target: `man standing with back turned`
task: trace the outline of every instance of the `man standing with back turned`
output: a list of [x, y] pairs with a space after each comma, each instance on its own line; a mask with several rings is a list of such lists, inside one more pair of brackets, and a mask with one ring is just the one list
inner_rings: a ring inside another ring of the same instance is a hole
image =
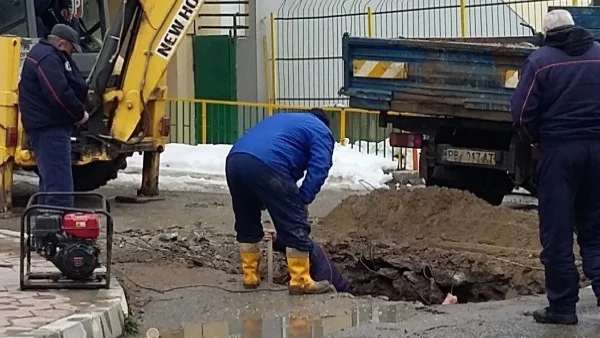
[[[235, 229], [240, 248], [245, 288], [256, 288], [260, 284], [259, 265], [261, 258], [259, 243], [264, 235], [261, 219], [261, 210], [266, 208], [271, 216], [280, 242], [285, 247], [290, 278], [289, 293], [294, 295], [324, 293], [332, 289], [328, 281], [315, 281], [311, 278], [309, 256], [315, 247], [310, 237], [310, 226], [308, 222], [308, 206], [315, 198], [325, 181], [332, 164], [334, 141], [328, 116], [320, 109], [314, 109], [307, 113], [285, 113], [277, 114], [262, 121], [240, 138], [233, 146], [227, 158], [226, 167], [227, 182], [232, 198], [233, 209], [235, 216]], [[299, 189], [296, 182], [302, 178], [306, 169], [306, 177]]]
[[540, 239], [543, 248], [539, 258], [545, 267], [546, 291], [550, 306], [534, 312], [534, 319], [539, 323], [577, 324], [576, 305], [579, 299], [579, 275], [574, 262], [573, 245], [573, 233], [575, 228], [578, 232], [577, 238], [581, 251], [584, 272], [590, 278], [595, 296], [600, 297], [600, 174], [600, 89], [600, 44], [594, 41], [589, 32], [575, 25], [571, 14], [563, 9], [548, 12], [543, 21], [545, 40], [544, 45], [529, 56], [522, 69], [521, 78], [511, 101], [511, 110], [515, 126], [525, 139], [540, 150], [540, 158], [536, 175], [539, 201]]
[[[85, 80], [71, 57], [74, 51], [80, 52], [79, 36], [72, 28], [63, 24], [56, 24], [47, 39], [43, 39], [31, 49], [24, 62], [19, 85], [19, 105], [22, 123], [29, 143], [34, 152], [39, 172], [39, 192], [73, 192], [73, 183], [71, 160], [71, 136], [75, 123], [84, 124], [89, 117], [84, 104], [88, 88]], [[48, 196], [40, 198], [36, 203], [61, 207], [73, 207], [74, 201], [73, 196]]]

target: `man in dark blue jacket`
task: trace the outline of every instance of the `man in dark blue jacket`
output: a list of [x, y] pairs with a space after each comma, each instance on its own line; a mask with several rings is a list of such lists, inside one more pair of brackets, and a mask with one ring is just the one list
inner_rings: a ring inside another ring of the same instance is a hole
[[[290, 294], [324, 293], [330, 291], [330, 284], [326, 281], [315, 281], [311, 278], [309, 256], [314, 249], [314, 244], [309, 236], [310, 228], [307, 217], [307, 207], [315, 198], [325, 181], [332, 165], [332, 156], [335, 142], [329, 126], [329, 119], [322, 109], [314, 109], [307, 113], [280, 113], [261, 121], [234, 144], [227, 158], [226, 165], [227, 182], [232, 198], [233, 209], [235, 216], [235, 229], [240, 248], [245, 288], [256, 288], [260, 283], [258, 268], [261, 256], [258, 243], [262, 240], [264, 235], [261, 219], [261, 209], [266, 208], [270, 214], [277, 232], [279, 241], [285, 246], [289, 272], [291, 277], [289, 287]], [[304, 175], [305, 170], [307, 172], [299, 189], [297, 183]]]
[[[73, 192], [73, 183], [71, 163], [71, 137], [74, 125], [85, 123], [89, 117], [84, 104], [87, 95], [88, 85], [70, 56], [75, 51], [81, 51], [77, 34], [72, 28], [59, 23], [52, 30], [47, 40], [43, 39], [31, 49], [24, 62], [19, 85], [19, 105], [22, 123], [29, 143], [34, 152], [40, 177], [39, 188], [40, 192]], [[68, 207], [73, 207], [73, 196], [48, 196], [38, 200], [38, 204]]]
[[536, 175], [539, 201], [540, 238], [543, 249], [539, 258], [545, 267], [546, 287], [549, 307], [535, 311], [534, 319], [540, 323], [577, 324], [576, 305], [578, 299], [579, 275], [574, 262], [573, 247], [573, 233], [575, 228], [578, 232], [577, 239], [581, 249], [584, 273], [591, 279], [595, 295], [600, 296], [600, 97], [600, 44], [594, 41], [590, 33], [582, 28], [575, 26], [571, 16], [566, 10], [556, 10], [548, 13], [544, 19], [545, 42], [543, 46], [530, 55], [523, 67], [520, 80], [511, 102], [511, 109], [515, 127], [530, 144], [539, 148], [540, 156]]
[[70, 0], [34, 0], [34, 4], [38, 37], [45, 38], [49, 33], [54, 25], [61, 23], [69, 23], [71, 18], [69, 7]]

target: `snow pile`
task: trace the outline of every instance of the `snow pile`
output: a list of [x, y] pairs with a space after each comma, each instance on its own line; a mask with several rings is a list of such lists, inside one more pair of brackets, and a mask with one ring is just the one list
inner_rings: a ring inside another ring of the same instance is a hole
[[[226, 186], [225, 173], [225, 159], [232, 145], [201, 145], [193, 146], [181, 144], [167, 144], [164, 152], [161, 156], [161, 169], [160, 188], [166, 190], [195, 190], [202, 186]], [[390, 157], [378, 156], [361, 152], [356, 148], [336, 144], [334, 149], [333, 162], [329, 177], [325, 184], [325, 188], [338, 189], [363, 189], [364, 183], [379, 187], [383, 187], [392, 178], [388, 172], [397, 168], [399, 163]], [[119, 175], [116, 183], [139, 184], [142, 166], [142, 156], [137, 154], [128, 159], [128, 168]]]
[[329, 176], [325, 184], [330, 188], [351, 189], [357, 189], [363, 186], [362, 180], [376, 187], [382, 187], [387, 182], [391, 180], [391, 174], [387, 174], [398, 167], [398, 163], [390, 157], [386, 158], [370, 154], [366, 154], [358, 151], [358, 149], [340, 145], [336, 143], [333, 156], [333, 165], [330, 171]]
[[[353, 149], [362, 153], [384, 157], [390, 159], [399, 159], [400, 154], [406, 158], [405, 162], [406, 164], [405, 170], [413, 170], [413, 149], [398, 148], [390, 146], [389, 142], [389, 138], [385, 139], [384, 141], [376, 142], [361, 140], [350, 143], [350, 141], [347, 137], [344, 144]], [[416, 151], [420, 154], [420, 149]]]

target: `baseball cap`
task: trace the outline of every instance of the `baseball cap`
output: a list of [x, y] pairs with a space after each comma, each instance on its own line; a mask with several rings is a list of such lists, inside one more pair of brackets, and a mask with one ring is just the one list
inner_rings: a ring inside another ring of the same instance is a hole
[[77, 32], [71, 27], [64, 24], [57, 24], [51, 29], [51, 34], [57, 37], [70, 42], [73, 46], [76, 52], [81, 53], [82, 51], [79, 40], [79, 36]]

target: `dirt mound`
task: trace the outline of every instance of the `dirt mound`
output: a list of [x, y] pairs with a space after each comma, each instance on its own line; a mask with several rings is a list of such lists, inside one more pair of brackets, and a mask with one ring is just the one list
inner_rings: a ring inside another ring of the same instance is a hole
[[537, 215], [504, 207], [495, 207], [465, 191], [435, 187], [414, 189], [404, 188], [398, 190], [376, 190], [367, 195], [349, 197], [318, 223], [314, 231], [316, 239], [325, 244], [334, 262], [348, 279], [357, 295], [384, 295], [394, 300], [420, 301], [426, 304], [439, 304], [449, 292], [458, 296], [459, 302], [477, 302], [510, 298], [516, 296], [543, 292], [543, 269], [538, 259], [539, 247]]
[[334, 242], [355, 238], [410, 244], [417, 242], [424, 244], [450, 246], [456, 243], [518, 248], [538, 251], [539, 244], [537, 215], [502, 207], [494, 207], [470, 193], [459, 190], [435, 187], [416, 189], [376, 190], [367, 195], [348, 197], [328, 215], [320, 220], [314, 236]]

